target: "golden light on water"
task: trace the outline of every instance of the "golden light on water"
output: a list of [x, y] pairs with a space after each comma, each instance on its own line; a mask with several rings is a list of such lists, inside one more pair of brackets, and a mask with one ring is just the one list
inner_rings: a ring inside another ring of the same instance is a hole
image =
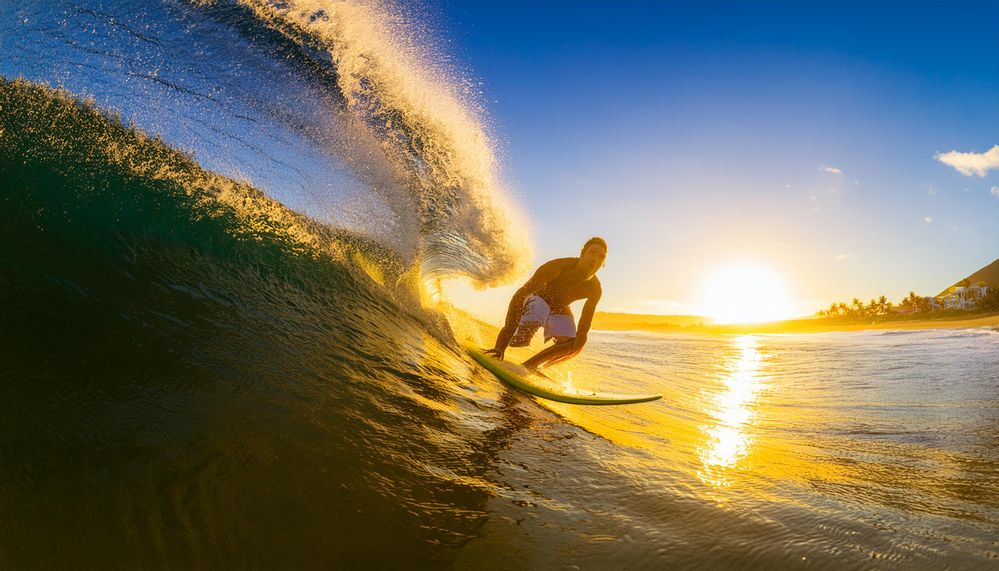
[[702, 288], [703, 294], [700, 313], [722, 324], [776, 321], [794, 316], [793, 306], [788, 297], [788, 291], [784, 280], [771, 270], [757, 264], [741, 263], [720, 268], [710, 275]]
[[754, 441], [752, 429], [757, 396], [763, 385], [761, 371], [763, 359], [758, 349], [758, 338], [750, 335], [737, 338], [734, 342], [738, 351], [727, 367], [729, 371], [723, 379], [721, 390], [714, 395], [708, 405], [708, 413], [713, 422], [701, 428], [707, 440], [697, 449], [703, 468], [697, 473], [704, 483], [717, 487], [728, 487], [731, 483], [730, 473], [740, 468], [740, 462], [747, 456]]

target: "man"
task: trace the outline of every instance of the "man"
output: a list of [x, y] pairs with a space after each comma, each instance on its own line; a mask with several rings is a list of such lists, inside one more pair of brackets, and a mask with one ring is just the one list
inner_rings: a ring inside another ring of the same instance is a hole
[[[504, 326], [499, 333], [494, 348], [486, 351], [502, 361], [508, 346], [527, 347], [537, 330], [543, 326], [545, 340], [554, 339], [556, 344], [543, 350], [523, 363], [528, 369], [535, 369], [569, 359], [579, 353], [585, 344], [596, 306], [602, 294], [601, 284], [594, 274], [603, 266], [607, 253], [607, 245], [603, 238], [593, 237], [584, 244], [579, 257], [554, 259], [540, 266], [531, 279], [515, 293], [510, 303]], [[586, 299], [577, 331], [569, 305], [579, 299]]]

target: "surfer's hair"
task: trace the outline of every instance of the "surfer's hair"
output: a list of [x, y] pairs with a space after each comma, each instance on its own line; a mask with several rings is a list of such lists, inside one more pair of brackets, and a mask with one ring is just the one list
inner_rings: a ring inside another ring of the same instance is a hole
[[596, 236], [589, 239], [583, 246], [580, 253], [585, 252], [586, 249], [592, 245], [599, 245], [603, 247], [605, 251], [608, 249], [606, 241], [602, 238]]

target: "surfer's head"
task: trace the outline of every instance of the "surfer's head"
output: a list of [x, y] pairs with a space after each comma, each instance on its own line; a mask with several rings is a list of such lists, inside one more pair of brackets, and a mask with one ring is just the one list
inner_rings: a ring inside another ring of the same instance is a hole
[[603, 266], [608, 250], [606, 242], [603, 238], [597, 237], [593, 237], [584, 244], [581, 250], [579, 261], [580, 266], [590, 275], [595, 274], [599, 268]]

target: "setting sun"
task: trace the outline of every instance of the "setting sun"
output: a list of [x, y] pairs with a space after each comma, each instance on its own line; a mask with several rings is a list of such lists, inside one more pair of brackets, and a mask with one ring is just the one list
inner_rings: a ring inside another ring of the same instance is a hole
[[701, 305], [703, 314], [719, 323], [743, 323], [773, 321], [789, 318], [794, 314], [785, 283], [776, 273], [764, 267], [747, 263], [722, 267], [710, 275], [706, 281], [703, 290], [704, 294]]

